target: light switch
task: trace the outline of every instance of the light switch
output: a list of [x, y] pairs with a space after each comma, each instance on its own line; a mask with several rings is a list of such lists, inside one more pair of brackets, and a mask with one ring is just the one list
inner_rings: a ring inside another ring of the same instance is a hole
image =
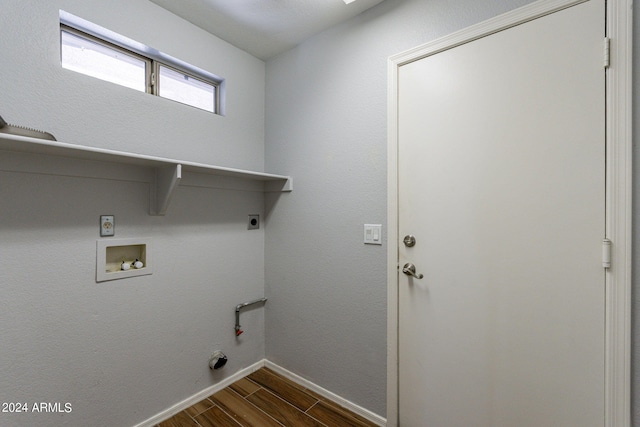
[[382, 245], [382, 224], [364, 224], [364, 243], [367, 244]]

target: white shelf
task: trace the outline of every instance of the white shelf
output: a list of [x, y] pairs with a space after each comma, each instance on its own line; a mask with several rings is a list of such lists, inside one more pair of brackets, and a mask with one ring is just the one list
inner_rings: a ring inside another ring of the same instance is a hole
[[120, 163], [149, 167], [155, 170], [155, 181], [151, 188], [151, 196], [150, 215], [164, 215], [174, 193], [182, 178], [183, 173], [194, 173], [225, 176], [264, 182], [266, 191], [276, 191], [287, 192], [292, 191], [292, 179], [288, 176], [217, 166], [193, 162], [137, 154], [72, 144], [36, 138], [0, 133], [0, 150], [13, 152], [39, 154], [87, 160]]

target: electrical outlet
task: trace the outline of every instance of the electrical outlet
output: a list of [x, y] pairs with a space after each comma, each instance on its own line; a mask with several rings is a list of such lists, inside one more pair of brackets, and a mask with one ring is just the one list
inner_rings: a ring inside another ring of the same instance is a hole
[[111, 236], [115, 236], [115, 219], [114, 215], [102, 215], [100, 218], [100, 237]]
[[260, 219], [258, 214], [251, 214], [253, 215], [249, 215], [248, 230], [259, 229], [260, 227]]

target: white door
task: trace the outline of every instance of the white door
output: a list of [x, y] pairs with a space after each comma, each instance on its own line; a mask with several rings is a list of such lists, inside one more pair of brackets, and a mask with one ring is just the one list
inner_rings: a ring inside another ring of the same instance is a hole
[[[603, 46], [605, 1], [592, 0], [401, 66], [398, 77], [398, 206], [399, 266], [414, 263], [421, 280], [399, 272], [399, 418], [401, 427], [587, 427], [604, 425], [604, 313], [605, 280], [601, 256], [605, 222], [605, 131]], [[415, 246], [404, 245], [404, 235], [414, 235]]]

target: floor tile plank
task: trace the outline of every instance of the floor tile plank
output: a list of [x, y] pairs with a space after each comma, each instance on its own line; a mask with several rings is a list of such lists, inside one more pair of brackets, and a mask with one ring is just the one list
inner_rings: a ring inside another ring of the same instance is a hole
[[305, 387], [288, 378], [273, 370], [265, 366], [266, 367], [260, 368], [265, 372], [275, 376], [279, 378], [293, 387], [302, 391], [304, 391]]
[[211, 400], [228, 414], [232, 416], [235, 421], [246, 427], [280, 427], [280, 424], [236, 393], [228, 388], [226, 388], [209, 397]]
[[233, 418], [226, 414], [223, 410], [216, 406], [211, 408], [195, 417], [195, 419], [201, 427], [241, 427]]
[[158, 427], [196, 427], [199, 425], [184, 411], [183, 411], [164, 421], [158, 425]]
[[213, 403], [208, 399], [203, 399], [203, 400], [197, 403], [186, 409], [185, 410], [185, 411], [189, 416], [194, 417], [199, 414], [207, 410], [212, 407], [213, 407]]
[[310, 409], [307, 413], [321, 422], [329, 426], [334, 426], [367, 427], [373, 426], [375, 425], [365, 420], [356, 418], [350, 411], [345, 410], [337, 405], [328, 404], [324, 401], [320, 401]]
[[265, 412], [285, 426], [298, 427], [322, 427], [323, 425], [295, 407], [287, 402], [277, 397], [267, 390], [261, 389], [250, 395], [247, 400]]
[[365, 425], [373, 427], [377, 427], [377, 425], [358, 414], [355, 413], [341, 406], [337, 403], [333, 401], [322, 398], [323, 402], [325, 405], [333, 407], [336, 411], [340, 413], [345, 414], [349, 417], [354, 418]]
[[206, 399], [204, 399], [156, 426], [161, 427], [279, 427], [285, 426], [296, 427], [377, 427], [374, 423], [342, 407], [338, 404], [267, 368], [262, 368], [248, 376], [237, 381]]
[[253, 381], [274, 393], [304, 412], [308, 410], [313, 405], [319, 400], [304, 392], [302, 387], [266, 368], [263, 368], [247, 376]]
[[259, 385], [251, 381], [245, 377], [235, 382], [229, 386], [230, 388], [245, 398], [252, 393], [260, 389]]

